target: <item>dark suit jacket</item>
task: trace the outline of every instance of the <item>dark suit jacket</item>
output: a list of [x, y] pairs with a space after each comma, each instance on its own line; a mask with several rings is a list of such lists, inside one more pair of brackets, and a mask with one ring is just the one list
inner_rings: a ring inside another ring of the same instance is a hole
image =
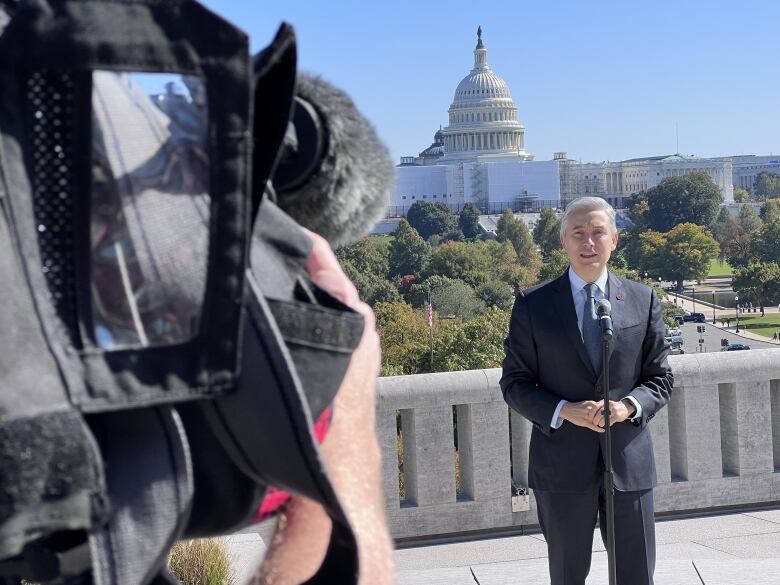
[[[500, 386], [507, 404], [533, 423], [529, 461], [529, 487], [556, 492], [585, 492], [599, 480], [602, 468], [600, 451], [604, 448], [604, 435], [566, 422], [557, 430], [550, 426], [555, 409], [562, 398], [572, 402], [601, 398], [601, 376], [597, 377], [586, 351], [579, 329], [567, 270], [561, 277], [518, 294], [513, 308]], [[641, 421], [625, 421], [612, 426], [612, 452], [615, 486], [621, 492], [648, 489], [656, 486], [656, 473], [651, 438], [647, 423], [668, 401], [672, 392], [673, 378], [667, 359], [669, 348], [664, 338], [664, 327], [658, 299], [651, 287], [615, 276], [610, 273], [608, 279], [608, 297], [612, 307], [614, 334], [610, 350], [610, 398], [615, 401], [631, 395], [642, 405]]]

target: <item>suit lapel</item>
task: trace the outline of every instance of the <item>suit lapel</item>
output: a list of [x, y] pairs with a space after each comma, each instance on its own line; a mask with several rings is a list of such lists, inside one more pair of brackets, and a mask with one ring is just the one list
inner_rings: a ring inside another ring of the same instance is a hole
[[620, 332], [624, 324], [625, 310], [625, 292], [622, 280], [610, 272], [608, 274], [608, 299], [611, 305], [611, 314], [613, 325], [613, 338], [610, 344], [609, 354], [611, 358], [613, 352], [619, 341]]
[[584, 345], [577, 321], [577, 317], [574, 305], [570, 283], [567, 270], [558, 280], [557, 283], [555, 298], [555, 307], [557, 312], [563, 329], [569, 341], [576, 351], [582, 361], [595, 378], [596, 374]]

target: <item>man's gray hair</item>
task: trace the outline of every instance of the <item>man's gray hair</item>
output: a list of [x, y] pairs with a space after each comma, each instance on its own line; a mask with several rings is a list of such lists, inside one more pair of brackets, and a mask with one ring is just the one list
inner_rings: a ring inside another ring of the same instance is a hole
[[614, 209], [604, 198], [588, 196], [575, 199], [568, 204], [561, 219], [560, 230], [561, 237], [565, 236], [565, 231], [570, 217], [574, 212], [582, 210], [593, 211], [604, 211], [606, 214], [613, 233], [617, 233], [616, 218], [616, 214]]

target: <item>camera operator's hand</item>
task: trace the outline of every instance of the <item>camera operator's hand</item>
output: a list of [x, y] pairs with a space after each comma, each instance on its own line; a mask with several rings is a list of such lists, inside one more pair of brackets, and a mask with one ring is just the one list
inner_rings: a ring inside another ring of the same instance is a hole
[[[356, 289], [343, 272], [328, 242], [318, 235], [308, 231], [313, 243], [313, 250], [306, 267], [312, 281], [360, 313], [365, 321], [363, 336], [351, 359], [349, 368], [334, 401], [334, 415], [331, 427], [321, 447], [334, 488], [352, 525], [359, 548], [360, 580], [361, 585], [378, 585], [395, 583], [393, 544], [387, 526], [383, 503], [381, 475], [381, 458], [376, 433], [375, 416], [376, 386], [380, 365], [381, 352], [373, 310], [360, 300]], [[320, 505], [301, 496], [294, 496], [281, 517], [276, 534], [254, 583], [290, 584], [303, 582], [315, 573], [325, 556], [330, 537], [331, 521]]]

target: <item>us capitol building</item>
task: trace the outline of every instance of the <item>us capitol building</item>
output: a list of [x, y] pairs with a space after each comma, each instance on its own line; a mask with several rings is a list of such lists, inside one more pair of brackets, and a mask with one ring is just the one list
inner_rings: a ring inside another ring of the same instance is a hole
[[517, 106], [506, 83], [488, 64], [488, 51], [483, 42], [481, 26], [477, 32], [473, 69], [458, 83], [448, 112], [448, 125], [435, 133], [433, 144], [415, 156], [404, 156], [398, 166], [388, 215], [401, 216], [418, 200], [447, 203], [456, 209], [471, 201], [487, 213], [499, 213], [508, 207], [519, 209], [537, 209], [542, 206], [561, 207], [574, 198], [586, 195], [602, 196], [618, 208], [633, 194], [653, 187], [666, 177], [683, 175], [698, 171], [706, 172], [718, 186], [726, 203], [733, 203], [733, 186], [751, 186], [756, 174], [762, 170], [780, 174], [780, 157], [764, 156], [743, 156], [712, 158], [696, 158], [677, 154], [631, 159], [618, 162], [581, 163], [568, 158], [564, 152], [555, 153], [552, 160], [539, 161], [526, 149], [524, 124], [519, 121]]

